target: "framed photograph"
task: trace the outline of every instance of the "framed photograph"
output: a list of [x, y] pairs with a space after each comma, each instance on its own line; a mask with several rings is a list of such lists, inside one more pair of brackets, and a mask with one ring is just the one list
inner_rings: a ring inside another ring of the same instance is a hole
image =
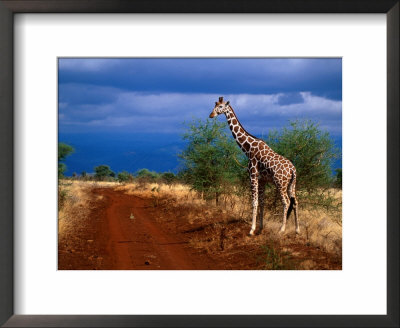
[[[58, 122], [59, 174], [58, 266], [60, 270], [342, 270], [342, 201], [341, 190], [342, 100], [342, 58], [58, 58]], [[220, 90], [226, 97], [215, 95], [214, 90]], [[314, 77], [303, 80], [306, 71]]]
[[94, 1], [89, 3], [61, 1], [0, 1], [2, 102], [1, 134], [1, 237], [0, 322], [5, 326], [232, 326], [398, 326], [398, 266], [399, 110], [399, 1], [306, 2], [290, 0], [282, 2], [207, 2], [188, 4], [181, 2]]

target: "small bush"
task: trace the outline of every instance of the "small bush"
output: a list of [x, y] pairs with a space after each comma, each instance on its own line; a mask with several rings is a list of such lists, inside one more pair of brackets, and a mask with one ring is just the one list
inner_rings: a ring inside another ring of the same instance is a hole
[[132, 175], [128, 172], [126, 171], [122, 171], [124, 172], [119, 172], [117, 176], [117, 180], [121, 183], [127, 182], [131, 182], [133, 179]]
[[112, 171], [108, 165], [100, 165], [94, 168], [95, 172], [95, 177], [96, 179], [101, 181], [108, 180], [110, 180], [106, 178], [113, 178], [115, 177], [115, 173]]
[[149, 170], [145, 168], [136, 172], [135, 176], [139, 181], [139, 183], [151, 183], [155, 182], [159, 179], [160, 175], [157, 173], [153, 171], [149, 171]]
[[162, 182], [170, 186], [175, 182], [177, 181], [177, 178], [174, 173], [170, 172], [166, 172], [162, 174], [161, 177]]

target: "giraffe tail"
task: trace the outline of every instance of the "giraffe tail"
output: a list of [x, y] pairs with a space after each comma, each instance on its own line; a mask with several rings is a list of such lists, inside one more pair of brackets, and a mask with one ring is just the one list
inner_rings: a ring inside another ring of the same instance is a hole
[[290, 197], [290, 204], [288, 209], [287, 214], [286, 220], [288, 220], [291, 213], [292, 212], [295, 200], [295, 198], [294, 197]]

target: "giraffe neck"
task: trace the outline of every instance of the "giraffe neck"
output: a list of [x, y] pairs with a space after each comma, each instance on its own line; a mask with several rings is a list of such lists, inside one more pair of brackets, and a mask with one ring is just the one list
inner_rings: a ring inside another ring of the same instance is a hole
[[236, 114], [231, 106], [229, 106], [229, 111], [225, 112], [225, 115], [227, 119], [227, 121], [231, 131], [234, 138], [242, 150], [248, 157], [248, 151], [249, 153], [250, 146], [253, 141], [257, 140], [257, 138], [248, 133], [243, 127], [237, 118]]

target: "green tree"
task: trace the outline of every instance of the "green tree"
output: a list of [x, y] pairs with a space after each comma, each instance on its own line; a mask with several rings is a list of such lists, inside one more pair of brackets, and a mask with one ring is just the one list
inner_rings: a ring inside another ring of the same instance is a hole
[[112, 171], [108, 165], [100, 165], [94, 168], [95, 172], [95, 178], [99, 180], [106, 180], [106, 179], [111, 177], [115, 177], [115, 173]]
[[336, 170], [335, 168], [335, 173], [336, 173], [334, 185], [336, 188], [340, 188], [341, 190], [342, 186], [342, 168], [337, 168]]
[[232, 186], [237, 183], [241, 168], [236, 162], [238, 157], [242, 154], [233, 139], [228, 133], [226, 127], [226, 123], [220, 123], [215, 120], [199, 120], [191, 122], [187, 126], [187, 130], [183, 136], [187, 142], [187, 146], [179, 156], [182, 161], [183, 167], [179, 175], [183, 179], [192, 186], [192, 188], [202, 194], [204, 199], [215, 199], [217, 205], [221, 195], [232, 192]]
[[132, 180], [132, 176], [129, 172], [125, 171], [121, 171], [123, 172], [119, 172], [117, 176], [118, 181], [122, 183], [122, 182], [126, 182]]
[[166, 172], [161, 175], [161, 177], [162, 181], [166, 184], [170, 186], [171, 185], [177, 180], [177, 178], [174, 173], [170, 172]]
[[339, 157], [339, 151], [335, 146], [328, 132], [321, 130], [317, 124], [309, 120], [297, 120], [290, 122], [290, 127], [285, 127], [280, 131], [275, 130], [270, 132], [266, 141], [269, 146], [276, 152], [282, 155], [292, 161], [296, 168], [297, 176], [297, 180], [296, 189], [304, 189], [309, 192], [318, 188], [331, 186], [333, 181], [332, 170], [333, 161]]
[[[336, 210], [340, 208], [340, 205], [329, 188], [334, 184], [334, 178], [332, 172], [332, 166], [334, 161], [340, 156], [340, 152], [335, 146], [328, 132], [321, 130], [317, 124], [309, 120], [297, 120], [290, 122], [289, 126], [279, 131], [274, 130], [270, 132], [266, 141], [269, 146], [275, 151], [290, 160], [295, 165], [297, 176], [296, 190], [300, 205], [310, 205], [314, 207], [320, 207], [330, 210]], [[266, 207], [275, 208], [279, 203], [278, 196], [274, 189], [269, 186], [266, 191]]]
[[59, 178], [63, 177], [67, 167], [66, 166], [64, 162], [67, 157], [68, 156], [74, 152], [74, 148], [71, 146], [65, 143], [58, 143], [58, 176]]
[[138, 170], [135, 175], [137, 178], [143, 182], [154, 182], [159, 178], [159, 174], [157, 172], [151, 171], [145, 168]]

